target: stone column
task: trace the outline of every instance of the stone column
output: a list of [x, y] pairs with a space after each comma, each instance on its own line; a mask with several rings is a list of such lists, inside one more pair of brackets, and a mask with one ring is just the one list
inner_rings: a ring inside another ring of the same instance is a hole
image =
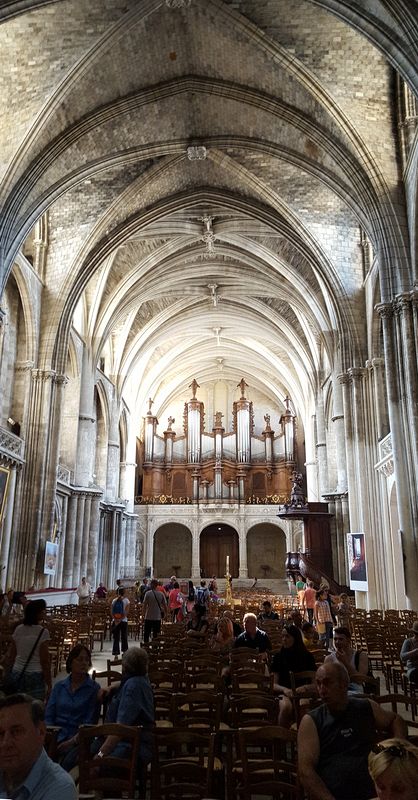
[[327, 458], [326, 437], [324, 407], [322, 390], [319, 390], [317, 395], [316, 416], [316, 451], [318, 464], [319, 486], [319, 492], [321, 497], [329, 490], [328, 483], [328, 471]]
[[377, 437], [379, 441], [389, 433], [389, 423], [387, 409], [387, 400], [385, 386], [385, 379], [384, 358], [375, 358], [369, 363], [373, 372], [373, 377], [375, 404], [374, 408], [377, 430]]
[[87, 576], [88, 566], [88, 554], [90, 530], [91, 506], [92, 498], [90, 494], [87, 494], [85, 499], [83, 524], [82, 533], [81, 562], [80, 560], [80, 576]]
[[73, 578], [74, 555], [76, 534], [78, 499], [78, 495], [72, 494], [69, 499], [68, 504], [68, 510], [66, 528], [62, 582], [63, 588], [71, 588], [75, 586]]
[[[397, 296], [395, 306], [397, 327], [399, 332], [398, 339], [398, 349], [401, 345], [402, 351], [403, 369], [401, 374], [404, 391], [404, 402], [406, 407], [408, 436], [405, 438], [405, 442], [410, 464], [409, 475], [410, 490], [411, 496], [417, 498], [418, 494], [418, 368], [418, 355], [417, 340], [414, 329], [411, 295], [405, 294]], [[413, 509], [414, 515], [415, 531], [418, 527], [418, 512], [416, 502]]]
[[247, 548], [247, 534], [245, 530], [240, 530], [239, 533], [239, 578], [248, 578]]
[[392, 437], [392, 443], [394, 470], [396, 480], [399, 523], [402, 537], [402, 545], [404, 556], [404, 568], [408, 608], [414, 609], [418, 608], [418, 582], [416, 578], [418, 571], [417, 546], [411, 502], [412, 497], [410, 476], [408, 473], [405, 449], [405, 443], [410, 435], [410, 431], [405, 429], [402, 416], [402, 406], [399, 391], [398, 360], [399, 353], [395, 345], [395, 335], [392, 304], [382, 304], [376, 307], [382, 319], [387, 393], [390, 425]]
[[97, 569], [98, 565], [99, 541], [100, 507], [100, 496], [96, 495], [91, 498], [90, 523], [90, 527], [88, 539], [87, 573], [88, 580], [93, 586], [97, 586], [100, 580]]
[[59, 587], [63, 587], [63, 571], [64, 555], [66, 547], [66, 540], [67, 522], [68, 510], [69, 496], [65, 495], [62, 497], [61, 518], [61, 529], [59, 532], [59, 538], [58, 559], [55, 578], [55, 586]]
[[200, 536], [198, 531], [194, 530], [192, 532], [192, 574], [191, 578], [193, 581], [195, 583], [200, 581]]
[[[11, 576], [9, 566], [9, 556], [15, 499], [16, 477], [16, 466], [10, 469], [7, 503], [2, 525], [2, 533], [0, 557], [0, 565], [5, 567], [4, 576], [6, 578], [5, 591], [10, 584], [9, 581]], [[3, 570], [0, 577], [3, 583]]]
[[78, 586], [80, 579], [83, 575], [80, 574], [81, 566], [81, 554], [84, 531], [83, 527], [84, 523], [84, 513], [86, 497], [85, 494], [79, 494], [78, 499], [77, 512], [76, 527], [75, 540], [73, 564], [73, 574], [72, 578], [75, 586]]
[[96, 448], [96, 417], [94, 405], [94, 392], [96, 368], [91, 361], [91, 353], [85, 344], [84, 348], [81, 374], [77, 448], [77, 460], [74, 481], [76, 485], [87, 487], [93, 481], [94, 464]]
[[342, 386], [335, 374], [333, 376], [333, 414], [332, 418], [336, 447], [337, 483], [337, 492], [341, 493], [347, 491], [347, 469], [343, 407]]
[[347, 478], [349, 494], [348, 495], [348, 505], [350, 524], [353, 530], [357, 530], [359, 525], [356, 499], [356, 471], [354, 457], [354, 442], [352, 416], [351, 393], [351, 378], [349, 374], [345, 373], [339, 375], [338, 379], [342, 387], [342, 393], [344, 413], [344, 425], [346, 450]]
[[63, 391], [66, 380], [64, 376], [59, 376], [52, 370], [36, 370], [31, 371], [30, 398], [25, 416], [26, 441], [25, 456], [26, 463], [22, 475], [22, 489], [20, 497], [21, 513], [14, 556], [15, 562], [14, 576], [16, 585], [30, 586], [35, 583], [39, 586], [44, 585], [42, 554], [43, 544], [50, 536], [53, 528], [59, 445], [59, 429], [61, 421]]

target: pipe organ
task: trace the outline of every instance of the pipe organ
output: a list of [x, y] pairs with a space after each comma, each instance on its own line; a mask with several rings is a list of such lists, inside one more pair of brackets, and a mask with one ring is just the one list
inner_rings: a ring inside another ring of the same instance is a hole
[[295, 417], [289, 406], [291, 398], [285, 397], [286, 409], [278, 421], [278, 432], [272, 431], [270, 415], [266, 413], [264, 417], [264, 428], [259, 436], [254, 433], [253, 403], [246, 397], [247, 384], [243, 378], [238, 385], [241, 395], [233, 405], [233, 422], [231, 432], [224, 429], [222, 412], [215, 412], [212, 430], [206, 432], [204, 403], [197, 398], [198, 383], [194, 379], [191, 385], [192, 397], [184, 404], [183, 435], [178, 435], [172, 429], [175, 420], [169, 416], [167, 429], [162, 436], [158, 433], [158, 419], [151, 413], [152, 399], [144, 422], [144, 434], [142, 443], [142, 496], [135, 498], [138, 503], [283, 503], [289, 498], [292, 472], [295, 468], [296, 453], [295, 430]]

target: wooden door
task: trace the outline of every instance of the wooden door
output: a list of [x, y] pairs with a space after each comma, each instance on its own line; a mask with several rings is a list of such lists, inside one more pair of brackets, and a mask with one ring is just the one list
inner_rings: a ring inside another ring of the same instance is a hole
[[226, 558], [229, 554], [230, 574], [234, 577], [238, 577], [239, 571], [239, 549], [238, 536], [235, 530], [226, 525], [211, 525], [202, 532], [200, 539], [200, 565], [203, 577], [207, 578], [213, 575], [223, 578], [226, 571]]

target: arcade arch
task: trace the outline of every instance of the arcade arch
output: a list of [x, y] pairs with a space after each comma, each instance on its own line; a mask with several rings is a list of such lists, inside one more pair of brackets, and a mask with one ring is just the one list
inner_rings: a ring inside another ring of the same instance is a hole
[[200, 566], [202, 577], [208, 577], [214, 575], [223, 578], [226, 572], [226, 561], [228, 555], [229, 557], [229, 571], [233, 579], [239, 576], [239, 543], [237, 531], [231, 526], [224, 523], [218, 522], [210, 525], [203, 529], [200, 535]]
[[160, 577], [165, 577], [175, 574], [182, 577], [191, 575], [192, 567], [192, 539], [190, 530], [184, 525], [177, 523], [167, 523], [160, 526], [155, 532], [154, 536], [153, 557], [154, 575]]
[[247, 552], [248, 572], [249, 576], [253, 576], [259, 579], [284, 579], [286, 576], [285, 568], [286, 550], [286, 536], [284, 531], [277, 525], [262, 522], [249, 529], [247, 535]]

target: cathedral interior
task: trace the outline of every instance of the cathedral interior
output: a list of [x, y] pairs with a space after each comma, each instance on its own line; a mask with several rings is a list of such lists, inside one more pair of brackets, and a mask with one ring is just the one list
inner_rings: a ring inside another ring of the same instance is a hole
[[0, 76], [3, 107], [0, 123], [0, 586], [22, 588], [75, 587], [84, 574], [93, 585], [152, 574], [188, 577], [223, 573], [226, 557], [236, 581], [284, 581], [286, 553], [310, 550], [302, 514], [283, 514], [296, 484], [310, 508], [324, 509], [323, 547], [329, 547], [333, 577], [343, 586], [349, 583], [348, 539], [355, 533], [367, 564], [367, 586], [355, 593], [359, 607], [418, 608], [418, 281], [417, 277], [418, 73], [418, 6], [410, 0], [38, 0], [4, 0], [0, 5]]

